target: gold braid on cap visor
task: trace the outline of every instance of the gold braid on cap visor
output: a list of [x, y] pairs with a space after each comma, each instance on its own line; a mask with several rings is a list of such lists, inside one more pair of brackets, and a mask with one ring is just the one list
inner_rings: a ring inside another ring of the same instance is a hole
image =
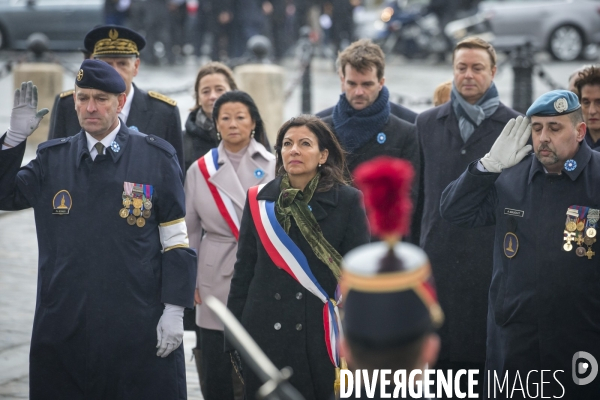
[[130, 40], [126, 39], [119, 38], [115, 39], [106, 38], [98, 41], [95, 45], [94, 48], [93, 56], [110, 55], [116, 55], [120, 54], [125, 55], [134, 55], [139, 56], [139, 52], [136, 43]]
[[429, 263], [411, 271], [394, 272], [368, 276], [355, 274], [347, 271], [343, 272], [340, 284], [340, 289], [345, 298], [350, 289], [360, 292], [369, 293], [385, 293], [398, 292], [406, 290], [413, 290], [423, 302], [428, 309], [434, 325], [438, 328], [443, 323], [444, 317], [443, 313], [435, 296], [435, 290], [427, 283], [431, 275], [431, 268]]

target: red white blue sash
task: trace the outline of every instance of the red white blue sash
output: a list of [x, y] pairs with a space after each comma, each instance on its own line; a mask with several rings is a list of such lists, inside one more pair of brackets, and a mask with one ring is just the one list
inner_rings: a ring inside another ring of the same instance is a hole
[[274, 201], [258, 200], [257, 196], [265, 184], [249, 188], [248, 196], [251, 213], [262, 244], [269, 255], [274, 264], [285, 271], [306, 289], [321, 300], [324, 304], [323, 317], [326, 347], [331, 361], [335, 367], [340, 367], [339, 344], [340, 339], [343, 335], [337, 303], [342, 302], [338, 285], [335, 295], [337, 300], [330, 299], [313, 274], [306, 258], [300, 249], [285, 232], [277, 220], [275, 213], [275, 205]]
[[230, 228], [236, 240], [239, 240], [239, 231], [240, 223], [233, 204], [230, 198], [218, 188], [210, 182], [210, 178], [216, 173], [219, 168], [218, 159], [218, 148], [213, 148], [197, 161], [200, 170], [206, 181], [208, 187], [212, 195], [220, 213]]

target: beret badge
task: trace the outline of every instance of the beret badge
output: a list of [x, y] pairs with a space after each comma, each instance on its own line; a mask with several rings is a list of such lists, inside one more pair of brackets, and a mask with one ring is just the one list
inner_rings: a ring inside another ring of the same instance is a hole
[[566, 98], [559, 98], [554, 102], [554, 106], [555, 110], [559, 113], [561, 113], [567, 110], [568, 108], [568, 103]]
[[80, 69], [77, 75], [77, 81], [81, 81], [83, 79], [83, 75], [84, 75], [83, 69]]

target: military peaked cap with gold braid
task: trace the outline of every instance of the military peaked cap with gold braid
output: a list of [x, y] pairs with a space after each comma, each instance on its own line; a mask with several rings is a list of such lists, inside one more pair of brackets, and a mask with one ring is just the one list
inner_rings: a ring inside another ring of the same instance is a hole
[[364, 195], [364, 201], [372, 231], [385, 240], [361, 246], [345, 254], [340, 284], [344, 305], [344, 333], [348, 339], [370, 348], [381, 349], [404, 345], [440, 327], [443, 321], [443, 313], [437, 299], [428, 258], [424, 251], [414, 245], [400, 241], [401, 236], [407, 233], [410, 216], [410, 187], [414, 172], [411, 165], [407, 161], [386, 157], [380, 157], [362, 164], [355, 171], [355, 183]]
[[93, 57], [126, 57], [139, 56], [141, 50], [145, 47], [146, 43], [144, 37], [132, 30], [122, 26], [112, 25], [103, 25], [95, 28], [88, 32], [84, 40], [84, 45], [87, 51], [91, 52]]

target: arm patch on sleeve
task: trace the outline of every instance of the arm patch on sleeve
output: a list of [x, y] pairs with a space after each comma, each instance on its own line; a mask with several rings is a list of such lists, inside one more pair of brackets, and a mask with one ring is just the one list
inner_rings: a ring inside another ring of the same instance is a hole
[[189, 248], [189, 242], [187, 232], [187, 227], [184, 218], [159, 224], [159, 230], [160, 238], [163, 249], [163, 253], [176, 248]]

